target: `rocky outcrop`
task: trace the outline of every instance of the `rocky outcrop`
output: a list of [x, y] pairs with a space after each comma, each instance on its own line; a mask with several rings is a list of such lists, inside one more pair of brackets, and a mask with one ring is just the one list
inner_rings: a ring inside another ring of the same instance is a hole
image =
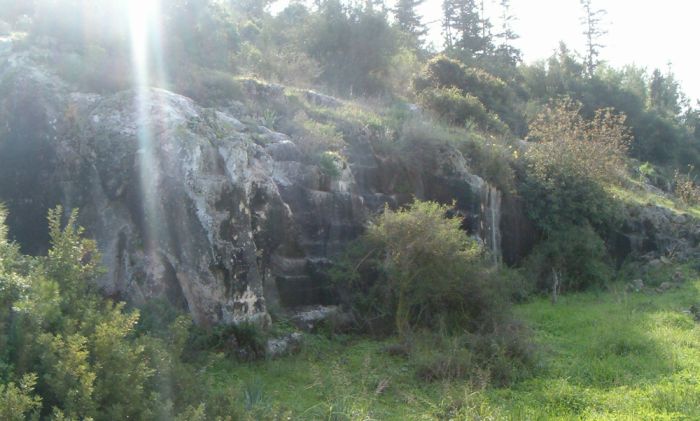
[[[471, 172], [459, 151], [445, 145], [424, 152], [418, 168], [409, 168], [404, 161], [375, 152], [370, 137], [359, 133], [347, 142], [344, 163], [337, 178], [329, 178], [303, 156], [292, 137], [252, 122], [240, 100], [234, 106], [218, 109], [204, 108], [185, 97], [160, 89], [139, 89], [107, 95], [83, 93], [54, 75], [39, 51], [0, 54], [0, 199], [10, 208], [10, 233], [31, 253], [43, 253], [49, 247], [45, 221], [46, 210], [60, 203], [67, 210], [80, 207], [80, 222], [98, 242], [107, 271], [100, 283], [105, 293], [139, 303], [160, 297], [186, 310], [201, 324], [233, 323], [245, 320], [266, 324], [269, 306], [288, 308], [318, 304], [333, 304], [322, 287], [329, 260], [362, 232], [369, 217], [387, 204], [394, 207], [412, 200], [413, 196], [445, 202], [457, 201], [456, 211], [465, 217], [465, 229], [484, 240], [497, 261], [500, 257], [501, 194]], [[249, 83], [246, 96], [284, 96], [284, 86]], [[338, 107], [342, 102], [310, 91], [306, 98], [321, 106]]]
[[612, 249], [617, 257], [622, 259], [630, 255], [637, 257], [645, 257], [650, 260], [660, 257], [670, 257], [683, 261], [698, 256], [698, 247], [700, 243], [700, 221], [690, 215], [657, 205], [648, 204], [644, 206], [634, 205], [628, 205], [625, 210], [622, 227], [615, 233], [610, 241]]

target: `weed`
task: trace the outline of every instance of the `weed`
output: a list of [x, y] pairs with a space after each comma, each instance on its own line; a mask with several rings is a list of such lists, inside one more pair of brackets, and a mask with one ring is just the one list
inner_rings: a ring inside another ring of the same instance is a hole
[[243, 399], [244, 405], [246, 410], [250, 411], [256, 406], [263, 402], [264, 398], [264, 384], [260, 377], [256, 377], [247, 381], [243, 385]]

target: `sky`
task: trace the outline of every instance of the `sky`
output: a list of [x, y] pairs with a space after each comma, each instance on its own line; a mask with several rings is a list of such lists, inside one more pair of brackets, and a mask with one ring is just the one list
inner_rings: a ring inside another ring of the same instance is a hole
[[[600, 42], [606, 46], [602, 49], [600, 58], [616, 68], [631, 64], [646, 68], [651, 73], [656, 67], [666, 72], [669, 64], [684, 93], [691, 99], [693, 106], [700, 97], [700, 50], [697, 46], [700, 41], [700, 0], [593, 0], [594, 9], [603, 9], [607, 12], [602, 25], [607, 32]], [[557, 48], [560, 41], [564, 41], [570, 49], [583, 54], [585, 47], [581, 21], [583, 14], [580, 0], [511, 0], [512, 14], [519, 19], [513, 23], [514, 30], [521, 38], [514, 43], [522, 52], [526, 63], [548, 58]], [[442, 0], [426, 0], [420, 9], [424, 22], [432, 22], [430, 38], [438, 47], [442, 42], [440, 23]], [[489, 17], [498, 17], [497, 0], [485, 0]], [[281, 10], [290, 0], [278, 0], [272, 9]]]
[[[651, 72], [654, 68], [667, 69], [669, 63], [683, 90], [693, 103], [700, 98], [700, 20], [700, 0], [593, 0], [593, 6], [597, 9], [603, 9], [607, 12], [602, 25], [608, 32], [601, 40], [604, 46], [599, 57], [615, 67], [631, 64], [646, 68]], [[583, 15], [580, 0], [511, 0], [512, 14], [519, 19], [513, 23], [514, 30], [521, 37], [515, 44], [523, 53], [525, 62], [531, 62], [551, 56], [561, 40], [571, 49], [583, 53], [585, 40], [582, 31], [581, 19]], [[433, 22], [430, 37], [437, 43], [441, 43], [440, 24], [442, 0], [426, 0], [420, 10], [426, 22]], [[491, 10], [487, 15], [498, 16], [493, 0], [486, 0]]]

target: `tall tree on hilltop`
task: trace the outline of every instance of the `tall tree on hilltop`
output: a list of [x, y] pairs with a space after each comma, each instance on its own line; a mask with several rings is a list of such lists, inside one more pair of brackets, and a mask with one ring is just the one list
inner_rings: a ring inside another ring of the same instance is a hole
[[584, 28], [583, 34], [586, 38], [586, 71], [588, 76], [592, 77], [600, 61], [598, 58], [600, 54], [600, 50], [605, 46], [600, 43], [600, 39], [608, 32], [601, 27], [603, 17], [607, 12], [603, 9], [594, 9], [592, 0], [580, 0], [582, 6], [584, 10], [584, 14], [582, 21]]
[[521, 51], [513, 46], [513, 41], [517, 40], [520, 37], [514, 31], [512, 27], [512, 22], [518, 19], [512, 14], [510, 0], [500, 0], [500, 15], [501, 31], [495, 35], [495, 38], [499, 40], [500, 44], [497, 49], [501, 54], [501, 55], [506, 57], [511, 64], [517, 64], [521, 59]]
[[654, 69], [649, 85], [649, 108], [655, 110], [661, 114], [668, 117], [678, 117], [688, 105], [688, 101], [683, 94], [669, 64], [669, 69], [665, 75], [658, 69]]
[[490, 20], [486, 17], [486, 13], [485, 0], [480, 0], [479, 7], [480, 18], [481, 34], [482, 39], [488, 41], [485, 46], [487, 51], [492, 45], [492, 40], [493, 36], [491, 31], [493, 26]]
[[490, 24], [487, 20], [482, 18], [477, 0], [443, 0], [443, 28], [445, 35], [446, 45], [449, 52], [458, 57], [464, 62], [468, 62], [476, 58], [486, 55], [491, 49], [491, 39], [489, 30]]
[[412, 36], [420, 44], [422, 39], [427, 33], [427, 28], [424, 23], [422, 23], [421, 18], [417, 13], [417, 8], [426, 0], [398, 0], [393, 11], [398, 27], [404, 32]]
[[457, 15], [455, 5], [452, 0], [443, 0], [442, 7], [443, 16], [442, 23], [443, 33], [445, 44], [446, 50], [452, 50], [456, 36], [453, 25], [456, 20]]

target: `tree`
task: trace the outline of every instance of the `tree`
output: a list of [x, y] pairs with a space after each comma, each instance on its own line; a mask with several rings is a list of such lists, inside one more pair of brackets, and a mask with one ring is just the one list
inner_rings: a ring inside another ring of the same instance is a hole
[[376, 10], [372, 7], [346, 6], [341, 0], [326, 0], [321, 5], [320, 11], [316, 13], [309, 29], [309, 35], [306, 47], [310, 56], [321, 64], [322, 70], [319, 78], [337, 92], [344, 94], [380, 94], [386, 92], [386, 81], [391, 60], [398, 50], [396, 32], [387, 21], [385, 12]]
[[427, 34], [427, 27], [422, 23], [421, 18], [417, 13], [417, 8], [426, 0], [398, 0], [393, 11], [397, 24], [400, 30], [414, 38], [419, 46], [422, 42], [422, 38]]
[[659, 69], [654, 69], [649, 85], [649, 108], [660, 113], [664, 117], [676, 118], [681, 114], [683, 107], [687, 102], [683, 95], [670, 67], [667, 74], [663, 75]]
[[510, 0], [500, 0], [499, 4], [501, 9], [500, 19], [501, 27], [501, 31], [495, 35], [496, 39], [500, 40], [500, 44], [498, 47], [496, 52], [507, 59], [510, 64], [515, 65], [521, 60], [521, 54], [520, 50], [513, 46], [513, 41], [517, 40], [519, 37], [514, 31], [511, 23], [517, 19], [511, 12], [511, 7]]
[[479, 5], [476, 0], [443, 0], [443, 28], [447, 50], [466, 63], [470, 62], [479, 57], [486, 55], [491, 49], [490, 22], [481, 15]]
[[600, 39], [608, 32], [601, 28], [602, 19], [606, 12], [604, 9], [593, 9], [592, 0], [580, 0], [584, 10], [584, 16], [582, 20], [584, 27], [583, 33], [586, 38], [586, 68], [588, 77], [592, 77], [596, 68], [600, 62], [598, 58], [600, 54], [600, 50], [605, 46], [600, 43]]
[[615, 210], [604, 188], [609, 184], [617, 182], [625, 166], [625, 159], [631, 139], [630, 131], [625, 125], [625, 116], [610, 109], [599, 109], [590, 121], [581, 117], [581, 104], [568, 99], [552, 102], [531, 124], [528, 139], [531, 143], [525, 155], [528, 173], [523, 192], [531, 218], [545, 234], [550, 234], [570, 225], [589, 223], [595, 228], [604, 228], [615, 220]]

